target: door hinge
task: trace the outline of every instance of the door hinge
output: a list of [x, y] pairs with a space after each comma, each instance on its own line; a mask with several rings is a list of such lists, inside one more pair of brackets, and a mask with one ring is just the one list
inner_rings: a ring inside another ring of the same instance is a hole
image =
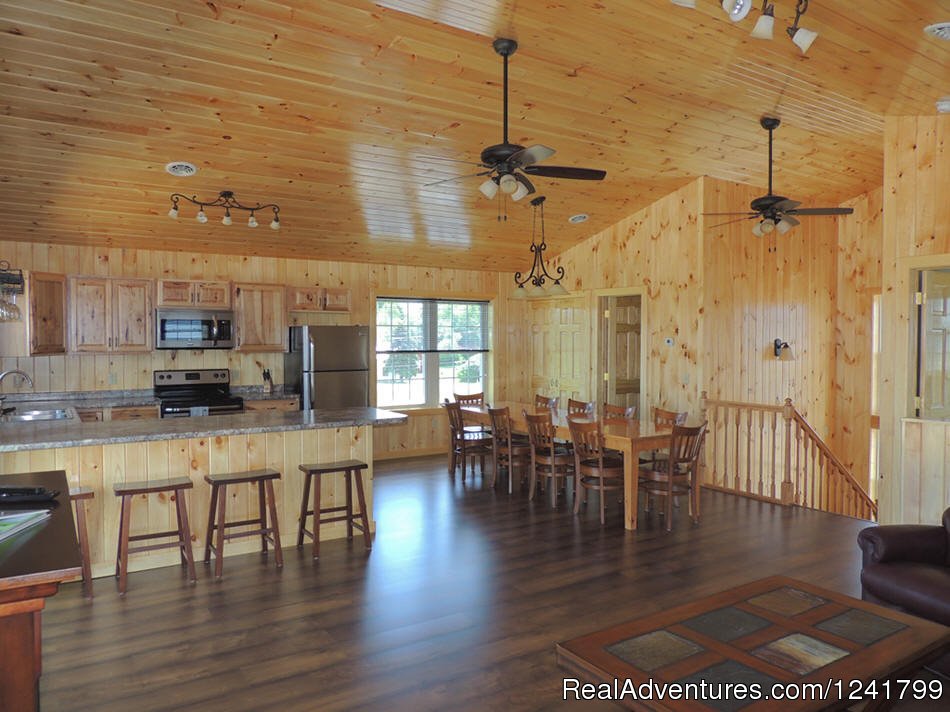
[[605, 319], [609, 319], [610, 317], [610, 310], [608, 309], [603, 312], [603, 318]]
[[603, 375], [603, 379], [605, 382], [609, 381], [609, 373], [607, 372], [606, 371]]
[[914, 408], [917, 410], [923, 410], [923, 400], [921, 396], [914, 396]]
[[918, 291], [914, 293], [914, 303], [916, 306], [920, 306], [924, 305], [926, 300], [923, 292]]

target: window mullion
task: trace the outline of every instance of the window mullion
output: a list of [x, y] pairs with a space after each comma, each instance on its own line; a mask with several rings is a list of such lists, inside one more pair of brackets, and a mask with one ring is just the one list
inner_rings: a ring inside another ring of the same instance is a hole
[[[426, 367], [426, 402], [429, 407], [438, 407], [439, 393], [439, 354], [435, 352], [425, 353]], [[438, 345], [438, 306], [436, 302], [424, 302], [423, 310], [427, 344], [430, 348], [435, 349]]]

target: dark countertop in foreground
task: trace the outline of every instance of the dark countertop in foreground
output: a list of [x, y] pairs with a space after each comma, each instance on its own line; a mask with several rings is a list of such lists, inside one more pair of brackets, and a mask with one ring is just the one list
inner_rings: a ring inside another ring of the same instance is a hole
[[151, 419], [134, 421], [84, 422], [73, 420], [0, 424], [0, 452], [71, 447], [129, 442], [180, 439], [221, 435], [232, 435], [343, 427], [396, 425], [406, 422], [407, 415], [374, 408], [346, 408], [342, 409], [303, 411], [250, 412], [239, 414], [181, 418]]

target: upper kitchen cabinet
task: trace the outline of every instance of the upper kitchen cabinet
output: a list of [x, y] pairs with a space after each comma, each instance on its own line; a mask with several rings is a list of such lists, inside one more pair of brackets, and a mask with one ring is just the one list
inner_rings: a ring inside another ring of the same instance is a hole
[[28, 277], [29, 305], [28, 338], [30, 355], [58, 354], [66, 352], [66, 276], [59, 274], [33, 272]]
[[347, 288], [300, 287], [288, 287], [289, 311], [326, 311], [349, 312], [351, 308], [351, 290]]
[[285, 297], [287, 289], [281, 285], [234, 283], [233, 288], [233, 305], [236, 336], [235, 343], [235, 350], [257, 352], [286, 350], [286, 342], [288, 322]]
[[213, 282], [189, 280], [159, 280], [157, 284], [157, 307], [198, 307], [208, 309], [227, 309], [231, 307], [231, 295], [230, 282]]
[[152, 281], [145, 279], [128, 279], [92, 277], [70, 277], [69, 289], [71, 352], [120, 352], [124, 353], [147, 352], [152, 349], [153, 336]]

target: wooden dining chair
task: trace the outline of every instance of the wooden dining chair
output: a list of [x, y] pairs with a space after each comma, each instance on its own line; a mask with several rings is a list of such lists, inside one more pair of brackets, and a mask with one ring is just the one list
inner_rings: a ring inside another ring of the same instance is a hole
[[556, 506], [559, 489], [558, 480], [563, 481], [566, 487], [566, 479], [574, 473], [574, 455], [565, 447], [554, 440], [556, 431], [550, 411], [533, 414], [523, 411], [527, 425], [530, 448], [530, 481], [529, 500], [534, 500], [538, 481], [542, 478], [549, 480], [543, 487], [550, 487], [552, 505]]
[[509, 407], [488, 409], [491, 425], [493, 456], [493, 472], [491, 480], [491, 487], [495, 486], [497, 475], [502, 468], [508, 472], [509, 494], [513, 492], [513, 470], [517, 467], [526, 468], [530, 460], [530, 445], [526, 436], [512, 433]]
[[622, 406], [610, 404], [604, 404], [603, 413], [603, 422], [624, 422], [628, 420], [636, 420], [638, 411], [637, 406]]
[[575, 463], [575, 492], [574, 511], [576, 515], [579, 511], [582, 492], [585, 503], [588, 490], [594, 489], [599, 493], [600, 517], [601, 526], [605, 524], [606, 493], [612, 490], [622, 490], [624, 483], [624, 471], [622, 459], [612, 455], [605, 450], [602, 430], [599, 421], [574, 420], [570, 419], [569, 424], [573, 444]]
[[[652, 407], [652, 417], [654, 425], [658, 427], [671, 427], [677, 425], [684, 425], [688, 417], [688, 412], [680, 412], [662, 409], [657, 407]], [[666, 450], [655, 450], [642, 454], [638, 463], [642, 466], [656, 461], [665, 459], [666, 455]]]
[[593, 418], [595, 414], [595, 405], [593, 402], [589, 402], [572, 399], [568, 399], [567, 408], [568, 417], [577, 416]]
[[451, 403], [446, 399], [444, 403], [449, 422], [450, 440], [448, 458], [448, 473], [454, 477], [460, 461], [463, 483], [465, 478], [468, 459], [478, 457], [480, 462], [482, 476], [485, 474], [485, 458], [493, 454], [491, 434], [480, 430], [468, 430], [464, 425], [461, 410], [461, 406], [457, 403]]
[[538, 409], [542, 409], [557, 410], [559, 399], [556, 397], [550, 398], [537, 393], [534, 400], [535, 406]]
[[698, 480], [699, 469], [698, 465], [708, 424], [704, 423], [700, 426], [692, 427], [674, 425], [668, 457], [640, 468], [639, 487], [646, 492], [649, 498], [655, 495], [666, 497], [665, 506], [666, 529], [671, 531], [672, 525], [673, 498], [678, 495], [690, 495], [690, 513], [693, 522], [698, 524], [700, 517], [700, 486]]
[[453, 393], [454, 398], [456, 403], [463, 407], [470, 405], [481, 406], [479, 405], [484, 405], [485, 401], [483, 391], [482, 393], [466, 394], [461, 394]]

